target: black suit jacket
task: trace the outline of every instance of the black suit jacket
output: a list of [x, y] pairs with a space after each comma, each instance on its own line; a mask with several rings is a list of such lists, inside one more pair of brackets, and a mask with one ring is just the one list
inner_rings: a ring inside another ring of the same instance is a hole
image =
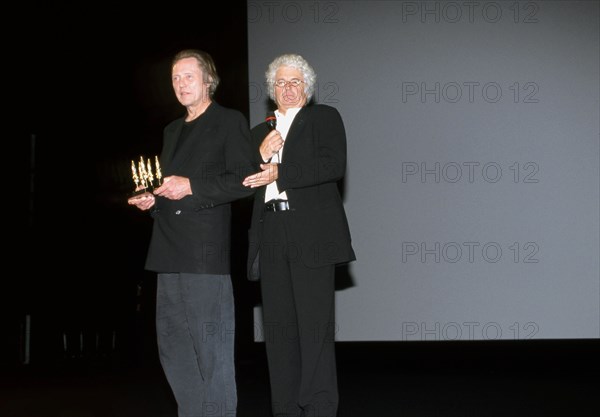
[[[339, 113], [335, 108], [324, 105], [311, 105], [301, 109], [294, 119], [286, 138], [282, 163], [279, 164], [277, 185], [280, 192], [286, 192], [291, 210], [291, 240], [300, 251], [301, 259], [307, 267], [314, 267], [348, 262], [356, 259], [351, 243], [351, 237], [347, 220], [337, 183], [344, 177], [346, 166], [346, 137], [343, 122]], [[262, 223], [265, 193], [266, 187], [261, 187], [255, 195], [251, 226], [249, 233], [248, 279], [257, 281], [259, 271], [260, 245], [263, 240], [268, 241], [268, 237], [263, 236]], [[255, 155], [257, 164], [263, 162], [258, 149], [260, 144], [270, 130], [265, 122], [254, 127], [251, 132]]]
[[186, 140], [176, 149], [178, 140], [185, 118], [175, 120], [164, 129], [163, 149], [160, 160], [163, 176], [179, 175], [190, 178], [192, 194], [178, 200], [171, 200], [158, 196], [151, 212], [154, 219], [152, 235], [146, 261], [146, 269], [164, 273], [187, 272], [185, 273], [230, 274], [230, 229], [231, 225], [230, 202], [251, 195], [254, 191], [243, 186], [242, 182], [245, 177], [257, 170], [253, 158], [247, 121], [239, 111], [225, 108], [213, 102], [195, 123]]

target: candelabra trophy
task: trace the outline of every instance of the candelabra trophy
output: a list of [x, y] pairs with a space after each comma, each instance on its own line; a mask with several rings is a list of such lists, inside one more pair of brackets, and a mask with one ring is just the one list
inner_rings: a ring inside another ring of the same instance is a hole
[[149, 195], [162, 184], [162, 174], [158, 158], [156, 155], [155, 158], [154, 170], [153, 171], [151, 161], [148, 157], [147, 162], [144, 162], [143, 156], [141, 156], [136, 169], [136, 165], [133, 160], [131, 162], [132, 178], [135, 185], [135, 190], [131, 193], [130, 198], [142, 198]]

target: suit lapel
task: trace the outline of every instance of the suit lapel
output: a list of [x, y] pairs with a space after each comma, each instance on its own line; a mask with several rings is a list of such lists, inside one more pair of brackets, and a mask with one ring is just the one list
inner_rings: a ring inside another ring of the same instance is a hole
[[181, 133], [182, 128], [184, 121], [183, 117], [177, 123], [172, 130], [166, 133], [164, 144], [164, 149], [161, 156], [161, 164], [165, 173], [168, 173], [173, 165], [173, 158], [178, 139]]
[[298, 112], [291, 125], [286, 138], [285, 143], [285, 148], [284, 155], [290, 151], [290, 148], [294, 149], [293, 148], [297, 142], [296, 138], [303, 128], [306, 122], [307, 108], [305, 107]]

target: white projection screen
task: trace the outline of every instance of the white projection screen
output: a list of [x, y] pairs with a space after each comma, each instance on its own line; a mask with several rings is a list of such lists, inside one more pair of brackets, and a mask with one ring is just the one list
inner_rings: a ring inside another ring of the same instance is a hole
[[[599, 3], [594, 1], [248, 1], [250, 125], [262, 123], [269, 104], [263, 75], [271, 59], [283, 53], [299, 53], [307, 59], [318, 73], [316, 102], [337, 107], [345, 121], [348, 145], [348, 169], [342, 189], [358, 261], [341, 270], [336, 296], [336, 341], [587, 339], [600, 337], [599, 79]], [[255, 310], [255, 340], [261, 340], [260, 305]]]

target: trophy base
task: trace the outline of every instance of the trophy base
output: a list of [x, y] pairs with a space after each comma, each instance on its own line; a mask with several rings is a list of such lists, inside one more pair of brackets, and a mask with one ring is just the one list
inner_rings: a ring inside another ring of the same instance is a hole
[[149, 187], [135, 191], [130, 194], [128, 199], [130, 200], [147, 198], [153, 196], [154, 187]]

